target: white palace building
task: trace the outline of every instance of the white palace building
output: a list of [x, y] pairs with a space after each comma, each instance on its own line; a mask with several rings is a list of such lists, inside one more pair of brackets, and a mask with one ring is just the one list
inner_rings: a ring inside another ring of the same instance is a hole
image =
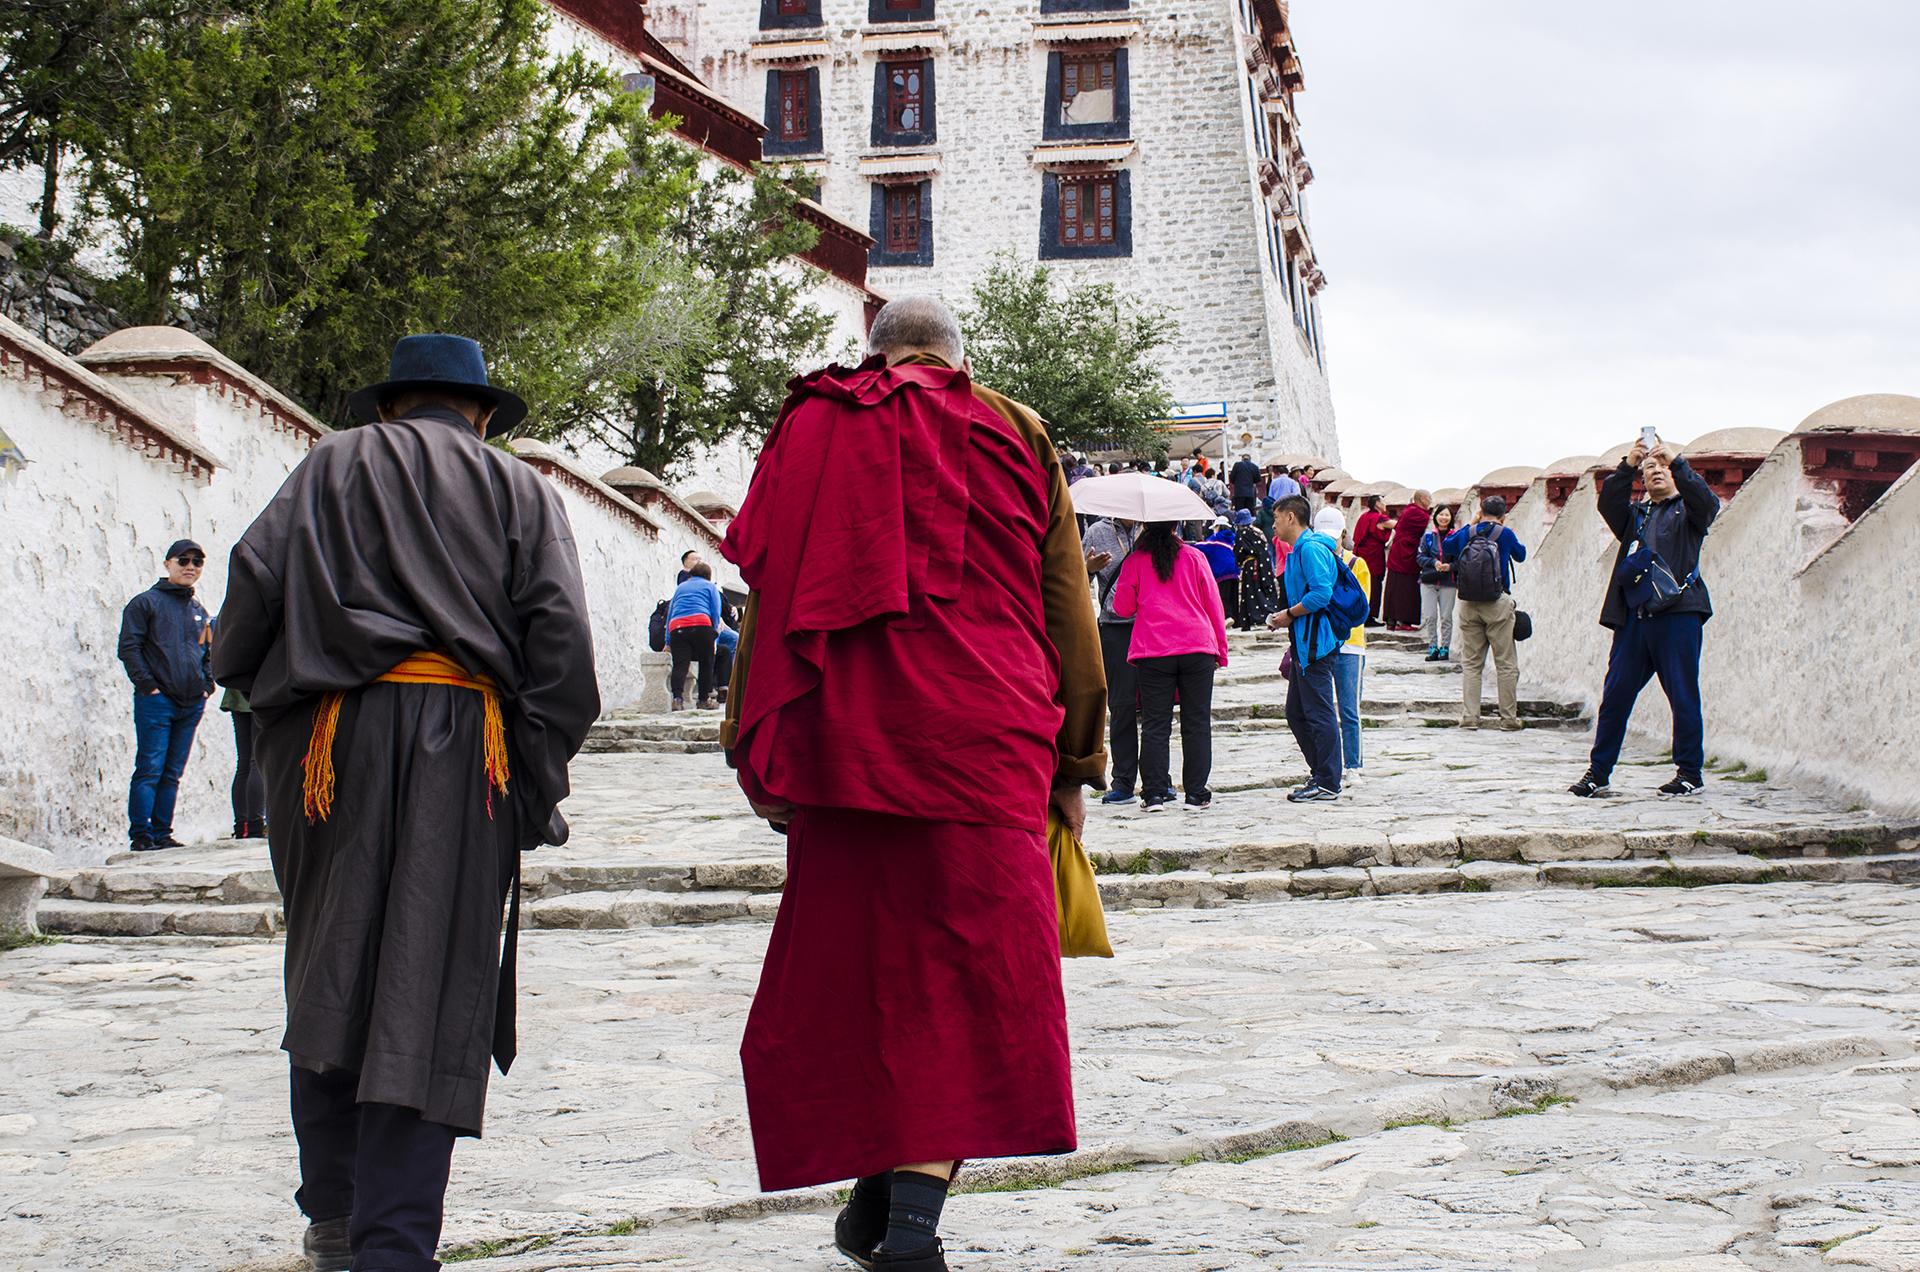
[[1302, 151], [1294, 100], [1304, 83], [1284, 4], [1272, 0], [660, 0], [646, 10], [646, 31], [701, 80], [763, 125], [765, 157], [804, 164], [818, 175], [822, 210], [871, 236], [864, 285], [884, 296], [928, 291], [958, 304], [997, 252], [1045, 262], [1173, 308], [1182, 334], [1164, 362], [1179, 401], [1215, 404], [1195, 413], [1224, 416], [1227, 447], [1261, 456], [1295, 451], [1339, 458], [1316, 294], [1325, 282], [1313, 250], [1302, 192], [1313, 176]]

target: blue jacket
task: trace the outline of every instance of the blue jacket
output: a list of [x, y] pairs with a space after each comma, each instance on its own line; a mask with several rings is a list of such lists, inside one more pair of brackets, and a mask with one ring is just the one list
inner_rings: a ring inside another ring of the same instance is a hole
[[[1430, 530], [1423, 534], [1417, 546], [1417, 560], [1420, 573], [1423, 579], [1426, 574], [1436, 572], [1438, 564], [1443, 560], [1443, 549], [1441, 539], [1437, 532]], [[1452, 571], [1442, 573], [1436, 582], [1437, 586], [1456, 587]]]
[[1239, 567], [1234, 548], [1234, 533], [1230, 529], [1217, 532], [1213, 537], [1191, 545], [1206, 555], [1215, 580], [1239, 578]]
[[194, 597], [192, 589], [163, 579], [131, 600], [125, 607], [117, 652], [138, 695], [158, 689], [182, 706], [205, 699], [215, 688], [210, 669], [211, 645], [201, 642], [201, 634], [210, 622], [207, 612]]
[[1337, 545], [1326, 535], [1309, 530], [1297, 540], [1284, 565], [1282, 579], [1283, 598], [1288, 606], [1303, 605], [1308, 612], [1293, 621], [1291, 630], [1296, 646], [1304, 652], [1304, 661], [1311, 664], [1337, 649], [1347, 636], [1347, 630], [1335, 630], [1333, 623], [1322, 613], [1331, 602], [1339, 566]]
[[678, 585], [671, 600], [668, 613], [669, 625], [677, 618], [706, 614], [715, 629], [722, 625], [721, 616], [722, 595], [717, 586], [709, 580], [691, 575]]
[[[1512, 564], [1526, 560], [1526, 550], [1511, 529], [1501, 525], [1494, 534], [1500, 554], [1502, 583], [1503, 591], [1511, 592]], [[1482, 528], [1496, 523], [1481, 522], [1468, 525], [1449, 534], [1444, 545], [1445, 560], [1453, 563], [1465, 548], [1469, 535]]]

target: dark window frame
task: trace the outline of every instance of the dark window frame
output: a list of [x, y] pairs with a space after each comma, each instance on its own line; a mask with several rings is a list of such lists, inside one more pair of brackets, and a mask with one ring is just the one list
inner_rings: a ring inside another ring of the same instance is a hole
[[797, 14], [783, 14], [779, 12], [780, 0], [761, 0], [759, 30], [819, 28], [825, 24], [821, 9], [821, 0], [806, 0], [806, 12]]
[[1124, 139], [1130, 137], [1129, 50], [1125, 45], [1111, 49], [1115, 60], [1114, 120], [1108, 122], [1068, 125], [1061, 122], [1063, 69], [1063, 59], [1087, 56], [1057, 49], [1049, 52], [1043, 106], [1043, 140]]
[[[869, 0], [868, 23], [873, 24], [915, 22], [930, 22], [934, 20], [936, 0], [920, 0], [916, 8], [888, 8], [888, 0]], [[764, 4], [773, 0], [763, 0]]]
[[[1066, 174], [1047, 172], [1043, 174], [1039, 259], [1112, 259], [1132, 256], [1130, 170], [1122, 168], [1102, 172]], [[1061, 241], [1061, 219], [1063, 202], [1060, 188], [1063, 182], [1085, 181], [1112, 178], [1115, 186], [1115, 221], [1114, 242], [1110, 244], [1068, 245]]]
[[[869, 267], [898, 267], [929, 266], [933, 265], [933, 238], [930, 195], [931, 179], [926, 178], [916, 182], [888, 183], [875, 181], [872, 185], [870, 220], [870, 233], [875, 242], [869, 256]], [[908, 253], [887, 252], [887, 195], [889, 190], [906, 185], [916, 186], [919, 203], [919, 243], [916, 251]]]
[[[876, 62], [875, 70], [872, 123], [870, 142], [873, 147], [908, 147], [932, 145], [937, 141], [937, 119], [935, 59], [929, 56], [920, 58], [884, 58]], [[888, 114], [890, 66], [915, 61], [920, 62], [923, 88], [921, 103], [921, 112], [924, 126], [919, 130], [895, 132], [887, 127]]]
[[[797, 70], [774, 67], [767, 71], [764, 119], [767, 131], [762, 143], [763, 154], [771, 156], [793, 156], [818, 154], [824, 151], [818, 66], [810, 66]], [[780, 80], [783, 74], [804, 74], [807, 78], [808, 106], [808, 131], [804, 138], [796, 140], [782, 140], [780, 136], [781, 98]]]
[[1041, 0], [1039, 12], [1043, 14], [1089, 12], [1126, 11], [1130, 8], [1130, 0]]

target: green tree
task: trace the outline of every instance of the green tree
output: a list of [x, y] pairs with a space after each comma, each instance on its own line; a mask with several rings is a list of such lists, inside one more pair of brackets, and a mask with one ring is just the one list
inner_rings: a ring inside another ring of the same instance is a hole
[[[665, 478], [681, 474], [701, 449], [735, 436], [757, 443], [774, 423], [789, 380], [821, 363], [832, 324], [831, 316], [803, 302], [819, 271], [792, 258], [816, 244], [819, 230], [795, 214], [805, 176], [764, 165], [750, 175], [725, 167], [694, 185], [690, 197], [674, 210], [666, 235], [679, 251], [690, 286], [700, 288], [710, 304], [711, 323], [703, 341], [683, 343], [680, 356], [633, 380], [624, 410], [552, 429], [576, 445], [588, 439]], [[697, 170], [697, 157], [683, 148], [651, 144], [645, 161]]]
[[1168, 433], [1154, 422], [1168, 419], [1174, 406], [1166, 378], [1152, 355], [1177, 339], [1177, 323], [1166, 308], [1147, 304], [1109, 284], [1086, 282], [1056, 286], [1052, 268], [1001, 256], [972, 289], [969, 306], [958, 314], [976, 377], [980, 382], [1032, 407], [1046, 420], [1056, 446], [1076, 450], [1115, 446], [1139, 456], [1166, 454]]
[[347, 391], [382, 377], [393, 340], [412, 331], [446, 330], [474, 336], [487, 348], [496, 379], [523, 392], [543, 418], [578, 420], [618, 409], [631, 375], [680, 342], [656, 321], [675, 316], [704, 331], [697, 308], [668, 304], [657, 294], [686, 280], [661, 241], [672, 211], [694, 184], [684, 166], [636, 161], [663, 132], [640, 95], [627, 93], [607, 67], [546, 51], [542, 0], [227, 0], [216, 8], [137, 11], [123, 43], [128, 82], [108, 109], [73, 129], [73, 146], [87, 161], [89, 208], [119, 245], [124, 268], [114, 296], [129, 317], [162, 323], [186, 310], [229, 355], [340, 423]]

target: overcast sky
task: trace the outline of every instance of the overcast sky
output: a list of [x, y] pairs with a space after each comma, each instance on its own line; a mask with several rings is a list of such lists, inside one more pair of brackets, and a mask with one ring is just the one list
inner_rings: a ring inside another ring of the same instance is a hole
[[1505, 0], [1293, 0], [1290, 10], [1306, 80], [1296, 104], [1315, 181], [1307, 193], [1314, 248], [1331, 285], [1320, 297], [1344, 464], [1357, 477], [1435, 487], [1471, 484], [1494, 467], [1599, 452], [1651, 423], [1677, 442], [1734, 425], [1789, 429], [1822, 404], [1868, 391], [1920, 394], [1920, 5], [1910, 0], [1829, 0], [1815, 5], [1759, 0], [1668, 0], [1594, 5]]

